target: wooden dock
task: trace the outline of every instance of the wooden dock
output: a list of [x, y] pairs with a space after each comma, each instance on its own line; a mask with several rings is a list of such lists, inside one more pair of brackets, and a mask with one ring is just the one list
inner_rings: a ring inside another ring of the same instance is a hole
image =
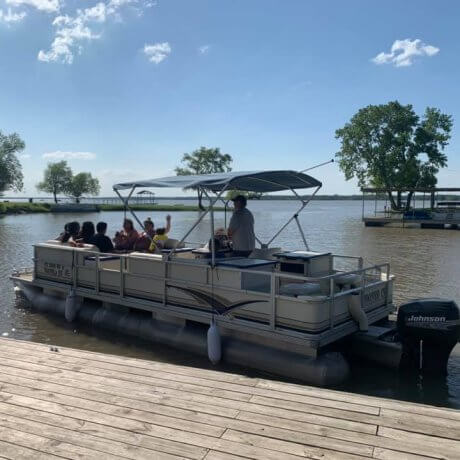
[[460, 459], [460, 411], [433, 407], [236, 375], [221, 372], [64, 348], [53, 351], [46, 345], [0, 338], [0, 458], [20, 458], [41, 459], [56, 458], [85, 459], [203, 459], [208, 460], [344, 459], [372, 458], [383, 459]]
[[458, 229], [460, 226], [460, 219], [444, 221], [420, 219], [405, 219], [401, 217], [372, 216], [371, 217], [362, 217], [365, 227], [382, 227], [387, 225], [400, 226], [404, 227], [417, 225], [421, 228], [434, 229]]

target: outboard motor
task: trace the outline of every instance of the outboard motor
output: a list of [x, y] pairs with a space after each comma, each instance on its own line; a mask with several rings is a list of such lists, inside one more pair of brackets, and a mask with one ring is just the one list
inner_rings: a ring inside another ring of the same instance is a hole
[[460, 308], [453, 300], [435, 299], [418, 299], [399, 306], [397, 321], [397, 331], [403, 346], [400, 364], [400, 369], [417, 369], [422, 372], [443, 374], [447, 374], [447, 364], [450, 353], [460, 338]]

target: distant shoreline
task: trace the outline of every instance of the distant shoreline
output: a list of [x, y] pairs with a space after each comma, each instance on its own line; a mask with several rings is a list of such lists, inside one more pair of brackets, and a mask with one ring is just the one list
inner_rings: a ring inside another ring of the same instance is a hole
[[[14, 203], [10, 202], [0, 202], [0, 216], [5, 215], [15, 215], [41, 213], [56, 213], [52, 209], [52, 204], [48, 203], [38, 203], [18, 202]], [[129, 207], [135, 211], [153, 211], [172, 212], [195, 211], [200, 211], [199, 207], [194, 205], [184, 205], [180, 204], [174, 205], [168, 205], [136, 204]], [[95, 211], [83, 211], [76, 206], [76, 212], [95, 212], [102, 211], [106, 212], [117, 211], [124, 211], [125, 208], [123, 204], [115, 205], [102, 204], [95, 206]], [[71, 209], [72, 204], [66, 204], [66, 212], [72, 212]], [[217, 210], [223, 210], [223, 208], [214, 208]]]

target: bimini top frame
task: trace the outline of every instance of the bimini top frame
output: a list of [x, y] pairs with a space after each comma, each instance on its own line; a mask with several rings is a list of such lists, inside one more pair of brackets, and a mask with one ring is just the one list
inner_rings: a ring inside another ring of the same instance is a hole
[[[168, 188], [199, 189], [207, 196], [210, 202], [209, 207], [203, 212], [195, 223], [178, 244], [182, 243], [209, 212], [211, 216], [211, 235], [214, 235], [214, 206], [226, 190], [235, 190], [252, 192], [265, 193], [289, 190], [300, 200], [301, 206], [294, 214], [266, 244], [256, 238], [261, 247], [268, 247], [291, 222], [295, 220], [300, 232], [302, 239], [307, 250], [309, 249], [303, 230], [298, 219], [298, 215], [305, 207], [322, 186], [321, 182], [305, 173], [289, 170], [274, 170], [270, 171], [232, 172], [200, 175], [174, 176], [156, 179], [136, 181], [117, 184], [112, 187], [141, 227], [143, 227], [142, 223], [129, 206], [129, 200], [136, 188]], [[300, 196], [295, 190], [313, 188], [313, 193], [307, 198]], [[128, 197], [123, 197], [119, 191], [129, 190]], [[212, 248], [212, 263], [214, 266], [214, 247]], [[214, 246], [214, 238], [211, 238], [211, 244]], [[210, 193], [214, 193], [216, 197], [211, 197]]]

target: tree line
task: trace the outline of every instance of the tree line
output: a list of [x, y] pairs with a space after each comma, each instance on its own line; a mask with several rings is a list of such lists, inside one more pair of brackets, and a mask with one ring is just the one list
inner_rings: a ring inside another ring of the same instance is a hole
[[[437, 183], [437, 172], [447, 166], [447, 156], [444, 151], [450, 141], [453, 122], [452, 116], [442, 113], [439, 109], [428, 107], [421, 116], [416, 114], [411, 104], [403, 105], [396, 101], [392, 101], [386, 104], [370, 105], [361, 109], [341, 128], [336, 130], [335, 136], [340, 142], [340, 150], [335, 154], [340, 168], [344, 173], [346, 180], [355, 178], [361, 188], [373, 187], [385, 190], [393, 210], [409, 209], [413, 192], [409, 190], [406, 202], [402, 201], [403, 193], [409, 189], [434, 188]], [[42, 181], [37, 186], [37, 190], [52, 193], [56, 203], [58, 194], [63, 194], [73, 197], [77, 202], [83, 195], [98, 195], [100, 188], [99, 181], [86, 171], [74, 175], [66, 160], [48, 164]], [[20, 191], [23, 187], [23, 173], [17, 155], [25, 149], [25, 143], [17, 133], [6, 135], [0, 132], [0, 193], [6, 190]], [[207, 174], [231, 171], [233, 159], [230, 154], [222, 153], [219, 148], [203, 147], [183, 155], [181, 163], [175, 170], [177, 175]], [[199, 206], [203, 209], [203, 198], [202, 191], [196, 190]], [[232, 190], [227, 193], [227, 200], [241, 192]], [[260, 198], [260, 194], [243, 192], [250, 198]]]
[[[74, 175], [66, 160], [48, 164], [44, 172], [43, 180], [36, 185], [38, 190], [43, 192], [52, 193], [56, 204], [58, 201], [57, 194], [64, 194], [75, 199], [78, 202], [83, 195], [95, 195], [99, 194], [100, 186], [98, 179], [93, 177], [90, 172], [82, 172]], [[16, 132], [8, 135], [4, 134], [0, 131], [0, 194], [8, 190], [18, 192], [23, 190], [23, 177], [22, 166], [17, 156], [25, 149], [25, 143]]]

